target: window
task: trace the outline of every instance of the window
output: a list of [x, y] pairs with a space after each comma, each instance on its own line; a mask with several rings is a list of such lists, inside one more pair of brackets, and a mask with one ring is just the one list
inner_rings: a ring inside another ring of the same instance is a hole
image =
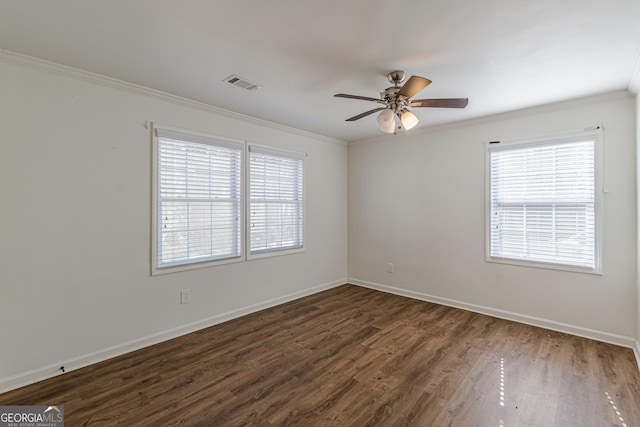
[[599, 133], [584, 133], [577, 135], [516, 143], [488, 143], [488, 177], [487, 260], [598, 273], [600, 269], [599, 228], [600, 192], [597, 184]]
[[[304, 215], [303, 184], [305, 155], [252, 145], [247, 147], [246, 143], [166, 128], [153, 128], [153, 170], [152, 275], [232, 262], [243, 261], [247, 259], [303, 251]], [[250, 184], [245, 187], [245, 176]], [[249, 157], [244, 156], [248, 149]], [[245, 226], [245, 218], [249, 219]]]
[[154, 241], [152, 247], [155, 274], [162, 269], [188, 264], [207, 262], [218, 262], [242, 257], [242, 209], [241, 187], [243, 143], [223, 140], [164, 129], [155, 129], [154, 148]]
[[303, 175], [304, 155], [279, 151], [251, 145], [249, 156], [249, 255], [267, 254], [282, 251], [299, 250], [303, 248]]

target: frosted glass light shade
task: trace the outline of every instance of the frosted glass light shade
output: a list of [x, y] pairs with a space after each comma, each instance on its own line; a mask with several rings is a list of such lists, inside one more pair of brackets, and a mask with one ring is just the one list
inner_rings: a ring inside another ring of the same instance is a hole
[[407, 110], [405, 110], [402, 114], [400, 119], [402, 124], [405, 129], [405, 130], [409, 130], [413, 128], [419, 123], [419, 119], [411, 112]]
[[378, 115], [377, 120], [381, 130], [387, 133], [393, 133], [395, 129], [395, 115], [391, 109], [385, 109]]

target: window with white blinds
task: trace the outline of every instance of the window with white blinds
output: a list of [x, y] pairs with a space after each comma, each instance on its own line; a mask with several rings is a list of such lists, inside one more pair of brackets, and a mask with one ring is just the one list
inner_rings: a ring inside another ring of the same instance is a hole
[[596, 188], [596, 174], [598, 134], [585, 134], [568, 137], [554, 138], [524, 143], [502, 143], [490, 144], [488, 148], [488, 260], [521, 263], [558, 268], [576, 269], [583, 271], [598, 272], [600, 268], [599, 233], [598, 221], [600, 192]]
[[244, 145], [240, 143], [163, 129], [156, 129], [155, 152], [156, 159], [155, 196], [156, 207], [155, 224], [156, 241], [155, 246], [155, 267], [159, 269], [187, 264], [236, 258], [242, 255], [241, 235], [242, 231], [242, 156]]
[[304, 155], [279, 151], [257, 146], [249, 146], [249, 152], [249, 249], [249, 255], [265, 254], [278, 251], [303, 249], [303, 219], [304, 215], [303, 194]]

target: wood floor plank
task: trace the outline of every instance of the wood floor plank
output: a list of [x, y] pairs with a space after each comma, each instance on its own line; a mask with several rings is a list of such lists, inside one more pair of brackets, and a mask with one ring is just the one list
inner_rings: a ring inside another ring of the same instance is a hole
[[218, 426], [498, 426], [564, 427], [569, 426], [640, 426], [640, 375], [632, 350], [465, 311], [349, 285], [344, 285], [143, 349], [0, 395], [0, 405], [64, 405], [67, 426], [156, 425]]

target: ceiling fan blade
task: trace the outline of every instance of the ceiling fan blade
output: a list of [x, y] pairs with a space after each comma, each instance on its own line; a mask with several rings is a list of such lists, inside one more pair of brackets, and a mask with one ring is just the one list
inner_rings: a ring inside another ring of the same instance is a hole
[[416, 95], [419, 92], [431, 83], [430, 80], [423, 77], [417, 76], [411, 76], [408, 81], [404, 84], [400, 90], [399, 89], [398, 95], [402, 95], [409, 99]]
[[443, 98], [441, 99], [429, 99], [415, 100], [409, 103], [409, 106], [414, 107], [425, 107], [448, 108], [465, 108], [468, 103], [468, 98]]
[[357, 115], [350, 118], [346, 119], [346, 121], [355, 121], [359, 119], [367, 116], [376, 112], [383, 110], [384, 110], [388, 107], [378, 107], [380, 108], [373, 109], [363, 113]]
[[346, 94], [339, 93], [334, 95], [336, 97], [346, 98], [353, 99], [364, 100], [383, 103], [385, 102], [383, 100], [374, 98], [361, 96]]

